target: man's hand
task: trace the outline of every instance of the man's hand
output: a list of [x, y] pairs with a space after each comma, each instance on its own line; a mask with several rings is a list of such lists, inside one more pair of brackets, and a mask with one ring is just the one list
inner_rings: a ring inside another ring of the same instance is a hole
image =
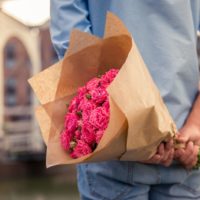
[[177, 149], [175, 152], [175, 159], [176, 159], [181, 162], [186, 169], [190, 169], [194, 167], [196, 165], [198, 158], [197, 156], [199, 151], [200, 141], [200, 130], [195, 126], [187, 124], [180, 130], [176, 137], [176, 140], [181, 143], [185, 144], [185, 148]]
[[171, 165], [171, 164], [173, 160], [174, 154], [173, 139], [172, 139], [164, 143], [162, 143], [160, 144], [155, 155], [150, 158], [150, 159], [146, 161], [142, 161], [142, 163], [153, 164], [160, 164], [166, 166], [166, 167]]
[[185, 168], [190, 169], [194, 166], [196, 165], [198, 157], [197, 159], [200, 143], [200, 97], [200, 93], [199, 93], [194, 103], [191, 111], [185, 123], [185, 125], [181, 129], [177, 135], [177, 138], [176, 138], [178, 142], [185, 144], [186, 147], [183, 149], [179, 149], [175, 151], [175, 158], [181, 162], [185, 167]]

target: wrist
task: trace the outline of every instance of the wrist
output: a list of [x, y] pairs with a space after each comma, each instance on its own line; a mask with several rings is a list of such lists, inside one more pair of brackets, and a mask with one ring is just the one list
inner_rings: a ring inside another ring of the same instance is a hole
[[184, 126], [186, 129], [190, 129], [191, 131], [191, 129], [197, 133], [199, 133], [200, 136], [200, 125], [198, 122], [197, 124], [195, 120], [187, 120], [187, 121]]

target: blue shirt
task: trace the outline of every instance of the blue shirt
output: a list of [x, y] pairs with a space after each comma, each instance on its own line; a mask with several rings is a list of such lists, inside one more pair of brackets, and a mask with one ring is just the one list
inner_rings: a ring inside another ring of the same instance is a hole
[[60, 59], [63, 57], [69, 43], [69, 36], [70, 32], [73, 28], [77, 28], [83, 31], [92, 33], [98, 36], [103, 36], [106, 12], [110, 11], [117, 15], [125, 24], [134, 37], [141, 54], [170, 112], [178, 128], [181, 128], [191, 109], [196, 96], [198, 92], [199, 76], [198, 60], [196, 51], [197, 33], [200, 23], [200, 0], [120, 0], [51, 0], [51, 25], [50, 30], [53, 43]]

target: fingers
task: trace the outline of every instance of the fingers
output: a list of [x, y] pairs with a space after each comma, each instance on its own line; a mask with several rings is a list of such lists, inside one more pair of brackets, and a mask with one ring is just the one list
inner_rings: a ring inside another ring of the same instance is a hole
[[169, 141], [165, 143], [161, 143], [158, 148], [157, 151], [158, 152], [147, 161], [142, 162], [144, 163], [159, 164], [166, 166], [168, 166], [172, 163], [174, 155], [173, 140], [169, 140]]
[[177, 150], [175, 154], [176, 158], [178, 158], [179, 161], [183, 164], [186, 169], [190, 169], [194, 166], [196, 165], [198, 158], [197, 156], [199, 151], [199, 147], [198, 145], [194, 145], [194, 143], [190, 141], [191, 142], [188, 142], [185, 149], [181, 149]]
[[163, 159], [161, 163], [165, 166], [167, 167], [171, 165], [174, 157], [174, 149], [172, 149], [168, 152], [168, 156], [164, 159]]
[[162, 160], [163, 157], [165, 152], [165, 148], [164, 143], [161, 143], [158, 148], [158, 156], [159, 154]]
[[176, 135], [176, 141], [180, 143], [186, 143], [188, 141], [189, 137], [189, 136], [185, 134], [181, 134], [179, 131]]
[[155, 154], [154, 156], [149, 159], [149, 163], [155, 164], [159, 164], [161, 159], [161, 156], [159, 154]]
[[173, 139], [171, 139], [166, 143], [165, 144], [164, 149], [164, 153], [161, 160], [161, 164], [165, 166], [168, 166], [172, 163], [174, 155]]
[[174, 154], [173, 140], [172, 139], [170, 140], [165, 144], [164, 149], [164, 153], [161, 159], [160, 164], [161, 164], [167, 167], [170, 166], [173, 160]]
[[159, 164], [161, 161], [163, 157], [164, 153], [164, 144], [161, 143], [158, 148], [156, 154], [151, 157], [151, 158], [145, 161], [141, 161], [144, 163], [155, 164]]
[[167, 161], [169, 157], [170, 149], [168, 149], [166, 148], [167, 144], [163, 145], [165, 144], [161, 144], [159, 148], [159, 153], [161, 157], [160, 163], [162, 164], [164, 164], [162, 163]]
[[196, 163], [198, 158], [197, 155], [198, 155], [199, 147], [195, 145], [194, 144], [193, 149], [190, 155], [184, 160], [184, 164], [187, 169], [191, 169], [194, 165], [195, 166]]
[[170, 139], [166, 144], [165, 146], [166, 150], [171, 150], [174, 146], [174, 140], [172, 139]]
[[191, 158], [189, 157], [193, 154], [193, 150], [194, 146], [193, 141], [192, 143], [191, 141], [187, 143], [186, 148], [182, 151], [181, 152], [180, 161], [184, 163], [185, 163], [188, 158]]
[[171, 155], [169, 154], [171, 154], [170, 147], [168, 144], [170, 143], [168, 141], [167, 143], [163, 144], [165, 143], [161, 143], [158, 148], [157, 154], [155, 155], [156, 156], [151, 158], [156, 160], [156, 164], [163, 164], [171, 162], [171, 160], [169, 159]]

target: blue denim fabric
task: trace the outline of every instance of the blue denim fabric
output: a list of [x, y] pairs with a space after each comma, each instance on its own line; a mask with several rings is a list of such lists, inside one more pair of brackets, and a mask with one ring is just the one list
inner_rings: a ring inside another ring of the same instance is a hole
[[135, 162], [130, 162], [111, 161], [107, 162], [103, 162], [87, 164], [82, 164], [77, 166], [78, 178], [78, 186], [81, 196], [81, 200], [192, 200], [190, 199], [200, 200], [200, 170], [191, 170], [191, 171], [184, 169], [181, 165], [177, 164], [173, 164], [172, 166], [167, 168], [163, 166], [159, 165], [150, 165], [142, 164]]

